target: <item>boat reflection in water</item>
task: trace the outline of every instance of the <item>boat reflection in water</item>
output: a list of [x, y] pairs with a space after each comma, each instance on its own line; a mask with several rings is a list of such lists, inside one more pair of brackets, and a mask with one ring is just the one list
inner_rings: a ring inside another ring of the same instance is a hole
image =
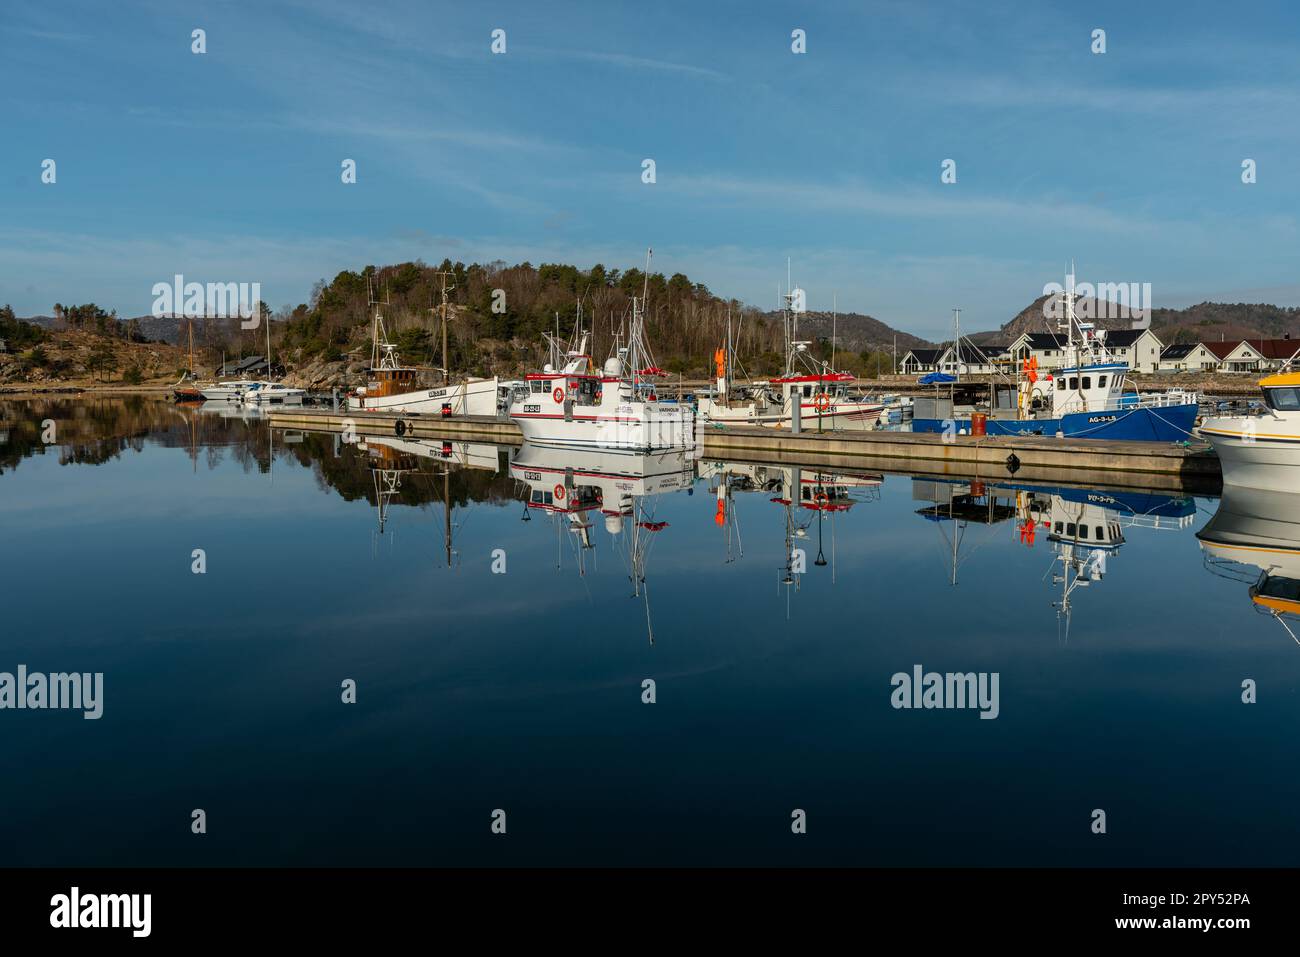
[[957, 585], [959, 567], [978, 546], [962, 551], [968, 526], [973, 522], [991, 527], [1009, 521], [1020, 544], [1034, 549], [1040, 534], [1052, 551], [1051, 584], [1061, 586], [1060, 598], [1050, 603], [1057, 611], [1061, 642], [1067, 641], [1075, 591], [1103, 580], [1115, 555], [1126, 542], [1125, 530], [1134, 527], [1157, 529], [1187, 529], [1197, 513], [1194, 499], [1188, 496], [1136, 491], [1093, 490], [1009, 482], [987, 483], [977, 480], [913, 479], [913, 499], [935, 503], [917, 512], [938, 525], [945, 539], [950, 565], [950, 585]]
[[[537, 511], [553, 519], [557, 534], [557, 548], [563, 548], [562, 539], [567, 537], [574, 551], [579, 575], [586, 576], [587, 554], [596, 547], [591, 535], [594, 519], [598, 516], [625, 564], [634, 597], [644, 599], [649, 643], [655, 644], [645, 567], [654, 540], [669, 527], [667, 522], [656, 520], [655, 509], [661, 495], [680, 491], [693, 492], [697, 454], [693, 448], [656, 452], [635, 452], [611, 449], [553, 449], [525, 443], [511, 454], [510, 473], [522, 486], [525, 522]], [[562, 565], [561, 556], [557, 553], [557, 569]]]
[[[818, 567], [831, 566], [832, 584], [835, 580], [835, 516], [862, 502], [879, 500], [883, 478], [880, 474], [846, 471], [832, 472], [795, 466], [717, 461], [701, 462], [700, 473], [716, 496], [717, 505], [714, 522], [723, 530], [727, 564], [744, 555], [736, 496], [759, 492], [767, 496], [769, 503], [781, 507], [785, 534], [784, 561], [777, 582], [786, 588], [788, 618], [790, 610], [790, 592], [798, 588], [807, 565], [806, 550], [795, 543], [809, 540], [812, 523], [816, 520], [817, 554], [813, 564]], [[828, 562], [826, 556], [827, 546], [832, 554]]]
[[453, 507], [450, 487], [452, 471], [456, 469], [483, 469], [495, 474], [499, 471], [499, 448], [492, 444], [459, 442], [443, 439], [420, 439], [393, 437], [369, 436], [357, 442], [357, 449], [367, 455], [367, 465], [371, 472], [378, 520], [373, 546], [377, 551], [379, 539], [384, 533], [390, 506], [404, 495], [403, 482], [408, 476], [417, 475], [431, 483], [434, 496], [441, 499], [444, 515], [444, 548], [447, 567], [452, 567], [458, 557], [453, 549]]
[[1273, 617], [1299, 645], [1300, 641], [1289, 622], [1300, 620], [1300, 494], [1225, 485], [1217, 513], [1197, 535], [1207, 568], [1216, 575], [1247, 584], [1249, 597], [1256, 611]]

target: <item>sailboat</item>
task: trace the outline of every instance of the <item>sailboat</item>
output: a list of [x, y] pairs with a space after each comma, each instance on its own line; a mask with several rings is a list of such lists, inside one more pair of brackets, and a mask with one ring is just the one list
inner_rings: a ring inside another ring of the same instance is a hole
[[798, 318], [802, 310], [802, 291], [791, 287], [787, 279], [787, 291], [782, 297], [783, 330], [785, 347], [785, 367], [782, 376], [745, 385], [734, 382], [737, 363], [728, 318], [727, 343], [715, 352], [716, 388], [713, 394], [698, 398], [698, 413], [702, 422], [723, 425], [751, 425], [784, 428], [791, 428], [797, 404], [802, 426], [817, 424], [833, 430], [867, 430], [877, 428], [884, 410], [884, 404], [852, 393], [855, 377], [849, 373], [832, 370], [829, 362], [818, 360], [808, 351], [812, 341], [798, 339]]
[[[288, 386], [268, 379], [251, 383], [241, 394], [243, 405], [260, 408], [278, 406], [302, 406], [306, 396], [306, 389]], [[268, 375], [272, 374], [271, 351], [271, 334], [269, 317], [265, 317], [265, 323], [267, 342], [267, 367]]]
[[381, 307], [389, 304], [370, 295], [370, 305], [374, 306], [372, 353], [367, 384], [348, 395], [346, 405], [347, 410], [411, 414], [497, 416], [511, 385], [497, 378], [468, 377], [462, 382], [451, 382], [448, 361], [447, 324], [449, 320], [446, 277], [443, 273], [441, 297], [443, 385], [427, 388], [417, 384], [423, 369], [402, 364], [394, 345], [388, 339]]
[[642, 298], [632, 298], [628, 345], [616, 346], [615, 354], [606, 360], [600, 373], [595, 372], [590, 355], [585, 354], [586, 336], [582, 334], [576, 347], [565, 354], [563, 367], [557, 369], [549, 362], [542, 372], [526, 375], [526, 391], [515, 396], [509, 407], [509, 417], [519, 426], [527, 444], [574, 449], [622, 449], [635, 452], [652, 452], [693, 446], [695, 413], [687, 404], [659, 397], [654, 380], [663, 373], [656, 365], [645, 338], [644, 310], [649, 274], [649, 255]]

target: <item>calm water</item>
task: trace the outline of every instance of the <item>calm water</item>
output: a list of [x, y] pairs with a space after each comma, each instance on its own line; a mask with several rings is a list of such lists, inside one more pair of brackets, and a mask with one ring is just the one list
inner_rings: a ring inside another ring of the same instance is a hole
[[[104, 672], [104, 714], [93, 722], [72, 711], [0, 710], [0, 863], [9, 864], [1031, 864], [1294, 865], [1300, 855], [1295, 738], [1300, 721], [1300, 645], [1249, 600], [1250, 575], [1234, 579], [1209, 569], [1195, 535], [1217, 510], [1218, 499], [1105, 497], [917, 481], [902, 475], [799, 476], [832, 509], [786, 507], [791, 471], [721, 462], [656, 462], [658, 495], [601, 472], [609, 464], [535, 452], [481, 447], [424, 448], [342, 443], [332, 435], [269, 433], [263, 423], [182, 410], [147, 400], [0, 402], [0, 670]], [[975, 710], [902, 710], [891, 707], [891, 675], [924, 670], [999, 673], [999, 717], [982, 721]], [[1062, 611], [1062, 561], [1048, 531], [1057, 519], [1103, 530], [1076, 551], [1084, 580]], [[555, 484], [587, 511], [556, 512]], [[1093, 808], [1107, 811], [1107, 835], [1090, 833]], [[208, 834], [191, 834], [193, 808], [207, 811]], [[1241, 703], [1244, 678], [1258, 681], [1258, 704]], [[787, 541], [803, 553], [807, 569], [787, 568]], [[794, 808], [807, 811], [807, 835], [790, 833]], [[507, 835], [489, 832], [495, 808], [507, 811]], [[341, 703], [343, 680], [356, 680], [357, 703]], [[192, 573], [193, 549], [204, 549], [207, 574]], [[642, 704], [644, 679], [655, 679], [656, 703]], [[40, 441], [43, 421], [56, 423], [55, 443]], [[1033, 543], [1021, 539], [1028, 514], [1037, 521]]]

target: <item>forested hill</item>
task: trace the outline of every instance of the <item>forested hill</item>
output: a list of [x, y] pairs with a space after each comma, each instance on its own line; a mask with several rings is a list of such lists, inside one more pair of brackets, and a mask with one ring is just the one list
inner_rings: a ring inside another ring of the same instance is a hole
[[[453, 318], [449, 326], [449, 362], [453, 368], [478, 374], [511, 373], [535, 366], [544, 357], [542, 332], [558, 330], [567, 339], [581, 304], [584, 326], [593, 334], [588, 351], [599, 360], [609, 355], [616, 333], [627, 328], [632, 296], [647, 296], [647, 334], [657, 363], [668, 371], [690, 375], [708, 372], [714, 350], [725, 341], [729, 314], [736, 348], [749, 374], [779, 372], [783, 357], [780, 316], [714, 295], [706, 286], [680, 274], [645, 273], [637, 268], [621, 270], [598, 264], [586, 270], [564, 264], [467, 264], [445, 261], [437, 267], [418, 262], [339, 273], [330, 283], [318, 283], [310, 301], [286, 315], [277, 349], [289, 360], [369, 354], [373, 309], [368, 303], [368, 279], [390, 303], [382, 308], [389, 332], [405, 361], [440, 363], [440, 328], [436, 319], [443, 273], [448, 273]], [[872, 360], [860, 353], [892, 348], [894, 330], [867, 316], [841, 316], [836, 326], [842, 339], [837, 364], [852, 369]], [[806, 320], [811, 335], [830, 338], [830, 314], [813, 314]], [[900, 348], [920, 340], [898, 332]], [[828, 340], [815, 348], [830, 353]]]

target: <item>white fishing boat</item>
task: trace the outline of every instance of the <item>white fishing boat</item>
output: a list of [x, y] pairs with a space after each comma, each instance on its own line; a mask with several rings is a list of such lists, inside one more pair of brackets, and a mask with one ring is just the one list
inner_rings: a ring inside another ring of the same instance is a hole
[[782, 312], [786, 356], [784, 373], [776, 378], [739, 384], [734, 381], [737, 364], [731, 339], [730, 320], [728, 324], [728, 342], [715, 353], [716, 387], [713, 394], [698, 397], [697, 411], [702, 423], [791, 428], [797, 406], [802, 428], [822, 428], [834, 430], [870, 430], [879, 425], [885, 404], [853, 392], [854, 375], [833, 371], [830, 362], [817, 360], [809, 351], [811, 342], [798, 340], [798, 317], [801, 311], [802, 292], [791, 287], [784, 295]]
[[447, 324], [448, 320], [447, 286], [444, 273], [442, 295], [442, 312], [443, 384], [430, 387], [422, 386], [419, 381], [426, 370], [402, 364], [394, 345], [389, 341], [380, 306], [388, 304], [373, 299], [370, 304], [375, 307], [373, 324], [372, 357], [366, 385], [347, 395], [346, 408], [351, 411], [367, 411], [408, 414], [495, 416], [504, 411], [514, 384], [497, 378], [470, 377], [452, 383], [448, 369]]
[[1300, 492], [1300, 372], [1287, 372], [1262, 379], [1259, 384], [1263, 392], [1264, 408], [1261, 415], [1213, 417], [1204, 420], [1199, 431], [1214, 447], [1219, 456], [1225, 485], [1286, 492]]
[[694, 411], [684, 403], [659, 397], [655, 380], [664, 374], [656, 365], [644, 337], [643, 298], [633, 298], [627, 347], [618, 345], [599, 373], [586, 351], [586, 334], [579, 336], [577, 346], [564, 354], [561, 368], [549, 362], [542, 372], [526, 375], [527, 392], [516, 395], [509, 407], [509, 416], [520, 428], [527, 444], [574, 449], [617, 449], [646, 452], [683, 448], [694, 444]]

